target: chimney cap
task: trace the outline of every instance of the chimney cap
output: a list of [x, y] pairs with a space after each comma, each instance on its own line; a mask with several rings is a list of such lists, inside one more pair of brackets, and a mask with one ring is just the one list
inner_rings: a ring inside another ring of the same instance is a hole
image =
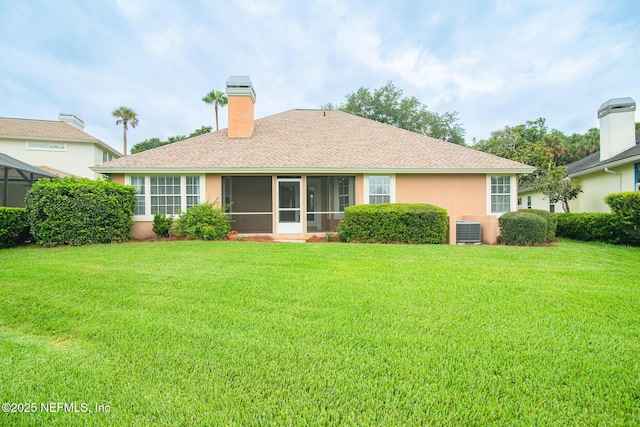
[[602, 104], [598, 111], [598, 118], [602, 118], [611, 113], [634, 111], [636, 110], [636, 102], [630, 97], [625, 97], [621, 98], [614, 98], [609, 100]]
[[230, 76], [226, 83], [226, 92], [228, 96], [250, 96], [255, 104], [256, 95], [255, 91], [249, 76]]
[[65, 122], [83, 131], [85, 125], [84, 121], [76, 114], [71, 110], [61, 110], [58, 117], [59, 121]]

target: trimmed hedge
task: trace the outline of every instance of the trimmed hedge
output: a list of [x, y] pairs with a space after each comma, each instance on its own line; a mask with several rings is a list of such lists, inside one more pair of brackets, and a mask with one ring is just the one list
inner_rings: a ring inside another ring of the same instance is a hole
[[130, 238], [130, 231], [133, 224], [133, 213], [136, 200], [134, 188], [105, 180], [91, 180], [87, 178], [68, 177], [66, 178], [43, 179], [33, 184], [26, 197], [26, 205], [32, 234], [38, 244], [52, 246], [64, 244], [81, 245], [86, 244], [119, 242]]
[[618, 215], [611, 213], [557, 213], [558, 222], [557, 235], [563, 237], [584, 241], [595, 241], [613, 244], [640, 246], [640, 237], [629, 232], [629, 228]]
[[345, 210], [345, 216], [338, 227], [338, 235], [342, 241], [355, 241], [365, 243], [388, 243], [437, 244], [446, 243], [448, 227], [448, 214], [446, 210], [436, 206], [425, 204], [382, 204], [368, 205], [349, 206]]
[[29, 225], [27, 212], [27, 208], [0, 207], [0, 248], [5, 248], [15, 246], [25, 242], [29, 237]]
[[544, 244], [547, 238], [547, 221], [541, 216], [532, 213], [521, 211], [516, 212], [508, 212], [499, 217], [499, 224], [501, 232], [500, 238], [502, 243], [509, 245], [539, 245]]
[[605, 197], [605, 201], [612, 211], [620, 220], [624, 225], [626, 231], [632, 239], [640, 239], [640, 192], [623, 192], [621, 193], [613, 193]]
[[521, 211], [523, 212], [530, 213], [542, 217], [547, 223], [547, 230], [546, 241], [547, 243], [552, 242], [555, 240], [558, 221], [556, 214], [544, 210], [536, 209], [527, 209]]
[[208, 240], [221, 240], [225, 238], [230, 231], [231, 227], [221, 207], [215, 208], [213, 203], [204, 203], [190, 208], [185, 213], [181, 214], [175, 222], [173, 227], [179, 237], [185, 237]]

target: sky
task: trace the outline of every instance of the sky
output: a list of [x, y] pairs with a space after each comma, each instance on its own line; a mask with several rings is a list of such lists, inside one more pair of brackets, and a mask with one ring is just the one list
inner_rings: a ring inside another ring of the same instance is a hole
[[[346, 95], [362, 87], [374, 90], [390, 82], [438, 114], [457, 111], [467, 142], [488, 138], [492, 131], [544, 117], [548, 126], [569, 133], [581, 133], [598, 126], [597, 109], [608, 99], [629, 96], [640, 101], [640, 2], [636, 0], [452, 0], [448, 1], [308, 0], [20, 0], [0, 0], [0, 117], [57, 120], [60, 110], [73, 110], [85, 123], [85, 131], [122, 152], [122, 131], [110, 113], [119, 106], [128, 106], [138, 113], [139, 126], [128, 131], [129, 147], [148, 138], [187, 135], [203, 125], [216, 126], [213, 108], [200, 99], [212, 89], [224, 91], [226, 80], [233, 75], [249, 75], [256, 91], [255, 117], [259, 118], [296, 108], [318, 108], [327, 103], [342, 104]], [[227, 128], [227, 112], [225, 107], [219, 112], [220, 128]]]

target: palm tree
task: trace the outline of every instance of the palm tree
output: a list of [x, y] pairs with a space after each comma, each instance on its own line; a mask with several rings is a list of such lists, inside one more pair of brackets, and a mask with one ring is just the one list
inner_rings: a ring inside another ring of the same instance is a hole
[[224, 93], [220, 91], [213, 90], [203, 97], [202, 100], [209, 105], [213, 104], [214, 106], [216, 121], [216, 130], [219, 130], [218, 123], [218, 106], [224, 107], [223, 106], [227, 105], [228, 101], [227, 97]]
[[121, 106], [112, 112], [113, 116], [119, 118], [116, 122], [117, 125], [123, 124], [123, 137], [124, 155], [127, 156], [127, 136], [128, 124], [133, 128], [137, 127], [139, 122], [137, 117], [137, 113], [133, 110], [125, 106]]

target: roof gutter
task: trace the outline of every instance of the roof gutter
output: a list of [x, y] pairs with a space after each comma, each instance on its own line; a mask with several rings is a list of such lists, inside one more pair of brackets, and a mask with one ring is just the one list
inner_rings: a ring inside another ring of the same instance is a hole
[[618, 192], [621, 192], [622, 190], [622, 174], [619, 172], [612, 171], [607, 167], [604, 168], [604, 172], [605, 172], [619, 176], [618, 177], [619, 183], [619, 187]]

